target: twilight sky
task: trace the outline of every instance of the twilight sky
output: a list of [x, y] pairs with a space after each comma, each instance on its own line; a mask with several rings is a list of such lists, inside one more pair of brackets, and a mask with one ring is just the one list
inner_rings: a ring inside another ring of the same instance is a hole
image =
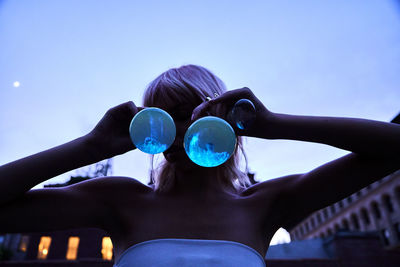
[[[248, 86], [269, 110], [274, 112], [301, 115], [353, 117], [389, 121], [400, 111], [400, 3], [394, 0], [268, 1], [93, 1], [26, 1], [0, 0], [0, 165], [70, 141], [89, 132], [109, 108], [130, 100], [141, 106], [143, 89], [157, 76], [168, 69], [186, 64], [199, 64], [211, 70], [224, 81], [230, 90]], [[289, 174], [306, 172], [348, 152], [324, 145], [284, 140], [266, 140], [249, 138], [245, 146], [251, 171], [255, 172], [256, 180], [262, 181]], [[132, 151], [114, 158], [113, 175], [134, 177], [144, 183], [148, 181], [149, 157], [140, 151]], [[45, 183], [55, 183], [67, 180], [78, 171], [70, 171]]]

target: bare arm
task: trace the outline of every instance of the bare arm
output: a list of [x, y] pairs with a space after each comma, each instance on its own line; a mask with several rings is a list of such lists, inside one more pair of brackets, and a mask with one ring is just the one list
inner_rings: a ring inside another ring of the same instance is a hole
[[0, 206], [19, 197], [20, 197], [34, 186], [40, 183], [58, 175], [77, 168], [94, 163], [102, 159], [96, 156], [95, 150], [92, 146], [88, 136], [83, 136], [67, 143], [27, 157], [11, 162], [0, 167]]
[[234, 129], [238, 135], [242, 135], [267, 139], [285, 139], [320, 143], [351, 151], [348, 155], [327, 163], [307, 173], [288, 176], [264, 182], [250, 189], [262, 197], [273, 191], [280, 199], [278, 209], [281, 215], [281, 223], [285, 224], [303, 217], [314, 211], [331, 204], [353, 193], [371, 183], [392, 173], [400, 168], [400, 125], [377, 121], [353, 118], [324, 117], [310, 116], [300, 116], [272, 113], [261, 103], [247, 87], [238, 90], [228, 91], [216, 99], [204, 103], [194, 110], [194, 119], [202, 115], [214, 105], [223, 104], [226, 110], [230, 110], [236, 101], [242, 98], [250, 99], [254, 103], [257, 112], [254, 124], [247, 130]]
[[314, 142], [325, 144], [333, 146], [367, 156], [392, 158], [393, 157], [399, 157], [398, 152], [400, 149], [400, 126], [396, 124], [370, 120], [354, 118], [323, 117], [313, 116], [300, 116], [274, 113], [268, 110], [258, 98], [254, 95], [250, 89], [244, 88], [225, 92], [224, 94], [200, 105], [193, 110], [192, 120], [195, 120], [202, 116], [206, 115], [206, 111], [211, 111], [214, 106], [220, 107], [223, 112], [224, 119], [227, 119], [227, 114], [238, 100], [244, 98], [251, 100], [256, 108], [256, 118], [252, 126], [247, 129], [242, 130], [233, 125], [235, 132], [239, 135], [269, 139], [284, 139]]
[[400, 126], [396, 124], [372, 120], [353, 118], [323, 117], [311, 116], [300, 116], [272, 113], [264, 115], [261, 119], [260, 128], [255, 133], [255, 137], [270, 139], [285, 139], [305, 141], [327, 144], [365, 156], [369, 156], [377, 158], [387, 158], [400, 157], [398, 151], [400, 151]]
[[372, 183], [400, 169], [400, 154], [398, 153], [400, 145], [400, 125], [372, 120], [328, 117], [298, 116], [279, 114], [274, 114], [264, 120], [266, 124], [270, 125], [270, 129], [265, 128], [260, 137], [271, 139], [277, 138], [317, 142], [348, 150], [353, 152], [323, 165], [307, 173], [289, 176], [280, 180], [277, 184], [284, 200], [282, 209], [286, 211], [283, 217], [283, 224], [289, 224], [306, 216], [310, 213], [336, 202]]
[[[115, 225], [118, 220], [118, 211], [117, 207], [121, 206], [120, 196], [125, 195], [136, 196], [138, 199], [142, 193], [149, 190], [146, 186], [134, 179], [126, 177], [102, 177], [91, 179], [64, 187], [39, 189], [31, 190], [25, 193], [20, 197], [15, 200], [0, 207], [0, 233], [34, 232], [62, 230], [74, 228], [90, 227], [99, 228], [109, 231], [115, 230]], [[136, 205], [131, 205], [131, 211], [134, 211]]]
[[[36, 229], [47, 230], [41, 226], [68, 227], [72, 221], [83, 226], [94, 224], [93, 217], [97, 218], [101, 212], [106, 212], [108, 208], [98, 208], [105, 205], [107, 199], [103, 195], [104, 182], [97, 180], [60, 189], [29, 190], [35, 185], [62, 173], [111, 157], [122, 154], [135, 148], [129, 137], [129, 123], [139, 109], [130, 101], [117, 106], [108, 110], [101, 120], [89, 134], [67, 143], [4, 165], [0, 167], [0, 212], [2, 224], [5, 228], [15, 226], [12, 230], [22, 229], [31, 221], [47, 218], [46, 214], [55, 207], [60, 211], [60, 216], [52, 216], [53, 221], [47, 220], [45, 224], [33, 224]], [[77, 215], [82, 219], [76, 221]], [[16, 223], [17, 218], [21, 219]]]

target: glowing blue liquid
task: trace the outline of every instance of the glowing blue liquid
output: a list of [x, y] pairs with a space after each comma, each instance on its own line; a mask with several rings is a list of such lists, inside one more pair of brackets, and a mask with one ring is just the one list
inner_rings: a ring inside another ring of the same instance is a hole
[[138, 144], [137, 147], [140, 150], [150, 154], [155, 154], [164, 152], [168, 148], [166, 144], [163, 144], [159, 142], [156, 138], [152, 137], [146, 137], [143, 143]]
[[219, 118], [211, 116], [208, 116], [200, 119], [193, 123], [186, 132], [184, 139], [184, 144], [185, 150], [189, 158], [195, 163], [204, 167], [214, 167], [222, 164], [227, 161], [234, 151], [236, 146], [236, 136], [231, 126], [225, 121]]
[[217, 166], [223, 163], [230, 157], [229, 153], [225, 152], [214, 152], [214, 144], [210, 143], [205, 144], [205, 148], [201, 148], [199, 144], [199, 134], [195, 134], [194, 136], [189, 137], [189, 142], [188, 155], [191, 160], [197, 164], [206, 167], [212, 167]]
[[131, 139], [135, 146], [142, 151], [149, 154], [153, 154], [162, 153], [170, 147], [174, 141], [176, 133], [175, 123], [170, 115], [166, 112], [157, 108], [146, 108], [135, 115], [131, 122], [129, 130]]

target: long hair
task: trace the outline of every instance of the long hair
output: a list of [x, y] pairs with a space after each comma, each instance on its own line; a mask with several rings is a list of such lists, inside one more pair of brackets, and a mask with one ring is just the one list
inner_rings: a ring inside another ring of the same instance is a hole
[[[203, 67], [195, 65], [185, 65], [178, 68], [173, 68], [163, 73], [150, 83], [145, 91], [143, 98], [143, 106], [148, 107], [161, 105], [165, 105], [169, 106], [175, 103], [192, 103], [194, 107], [205, 101], [209, 97], [213, 98], [227, 91], [225, 84], [220, 79], [207, 69]], [[248, 175], [248, 164], [246, 155], [243, 149], [242, 138], [238, 135], [237, 144], [234, 153], [225, 163], [217, 167], [217, 180], [225, 191], [236, 193], [241, 191], [248, 187], [250, 183]], [[159, 192], [165, 192], [172, 188], [175, 182], [175, 171], [178, 166], [165, 160], [154, 170], [154, 156], [151, 155], [151, 162], [150, 179], [152, 184], [154, 184], [155, 190]], [[245, 171], [240, 171], [240, 160], [239, 149], [245, 160]], [[215, 110], [215, 114], [219, 114], [220, 110]]]

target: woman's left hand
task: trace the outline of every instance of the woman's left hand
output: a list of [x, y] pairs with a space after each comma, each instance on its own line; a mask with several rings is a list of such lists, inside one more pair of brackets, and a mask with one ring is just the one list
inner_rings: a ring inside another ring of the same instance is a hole
[[[198, 119], [204, 116], [211, 115], [219, 117], [229, 122], [234, 129], [237, 135], [257, 137], [259, 136], [259, 131], [264, 127], [262, 127], [266, 122], [266, 121], [272, 117], [273, 113], [269, 111], [257, 97], [253, 93], [249, 88], [245, 87], [244, 88], [232, 90], [226, 92], [220, 96], [205, 102], [196, 107], [193, 111], [191, 120], [193, 122]], [[247, 128], [243, 130], [231, 124], [233, 123], [228, 120], [228, 114], [232, 109], [236, 102], [241, 99], [247, 99], [251, 101], [255, 106], [256, 114], [254, 122]]]

